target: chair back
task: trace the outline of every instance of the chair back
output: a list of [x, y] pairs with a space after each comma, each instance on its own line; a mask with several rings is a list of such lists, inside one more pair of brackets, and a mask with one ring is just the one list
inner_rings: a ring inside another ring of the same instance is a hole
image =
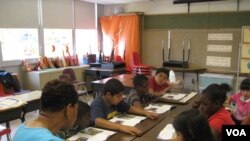
[[117, 62], [123, 62], [123, 59], [120, 57], [122, 56], [116, 55], [114, 60]]
[[63, 70], [63, 74], [68, 74], [73, 80], [73, 81], [77, 80], [75, 74], [74, 70], [71, 68], [67, 68]]
[[59, 75], [59, 80], [67, 82], [71, 84], [73, 84], [74, 81], [73, 81], [72, 77], [68, 74], [63, 74]]

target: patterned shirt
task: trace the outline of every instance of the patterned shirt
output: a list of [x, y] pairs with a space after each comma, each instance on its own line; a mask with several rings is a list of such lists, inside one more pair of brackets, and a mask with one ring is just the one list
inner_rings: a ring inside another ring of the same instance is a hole
[[141, 103], [141, 105], [145, 105], [146, 104], [157, 97], [154, 96], [149, 94], [150, 93], [144, 94], [138, 94], [136, 90], [134, 89], [132, 89], [129, 94], [125, 97], [124, 101], [130, 105], [133, 105], [136, 101], [137, 103], [137, 101]]

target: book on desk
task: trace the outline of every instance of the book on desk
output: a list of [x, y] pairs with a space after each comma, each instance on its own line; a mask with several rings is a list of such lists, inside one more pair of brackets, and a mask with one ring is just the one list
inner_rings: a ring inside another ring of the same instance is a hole
[[75, 135], [67, 139], [66, 141], [104, 141], [106, 140], [111, 136], [115, 134], [116, 134], [116, 132], [103, 129], [93, 127], [89, 127], [87, 128], [82, 130]]
[[170, 103], [181, 104], [187, 104], [190, 99], [194, 97], [197, 93], [198, 92], [192, 92], [188, 94], [178, 93], [167, 93], [162, 96], [158, 98], [158, 101]]

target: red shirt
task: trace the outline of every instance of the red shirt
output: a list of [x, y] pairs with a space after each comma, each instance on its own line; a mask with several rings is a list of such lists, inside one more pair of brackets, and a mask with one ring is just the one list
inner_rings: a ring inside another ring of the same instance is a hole
[[230, 113], [223, 107], [210, 117], [209, 117], [208, 121], [211, 128], [212, 127], [214, 129], [216, 129], [219, 134], [220, 137], [219, 137], [221, 140], [221, 135], [222, 125], [233, 125], [235, 124], [231, 117], [231, 113]]
[[170, 86], [166, 83], [162, 85], [158, 85], [155, 80], [155, 77], [151, 77], [149, 80], [149, 88], [153, 89], [154, 92], [160, 92], [166, 88]]

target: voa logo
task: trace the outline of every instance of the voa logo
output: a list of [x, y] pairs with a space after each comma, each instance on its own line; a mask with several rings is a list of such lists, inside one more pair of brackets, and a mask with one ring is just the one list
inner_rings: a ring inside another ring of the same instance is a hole
[[244, 129], [226, 129], [227, 136], [246, 136], [246, 133]]

